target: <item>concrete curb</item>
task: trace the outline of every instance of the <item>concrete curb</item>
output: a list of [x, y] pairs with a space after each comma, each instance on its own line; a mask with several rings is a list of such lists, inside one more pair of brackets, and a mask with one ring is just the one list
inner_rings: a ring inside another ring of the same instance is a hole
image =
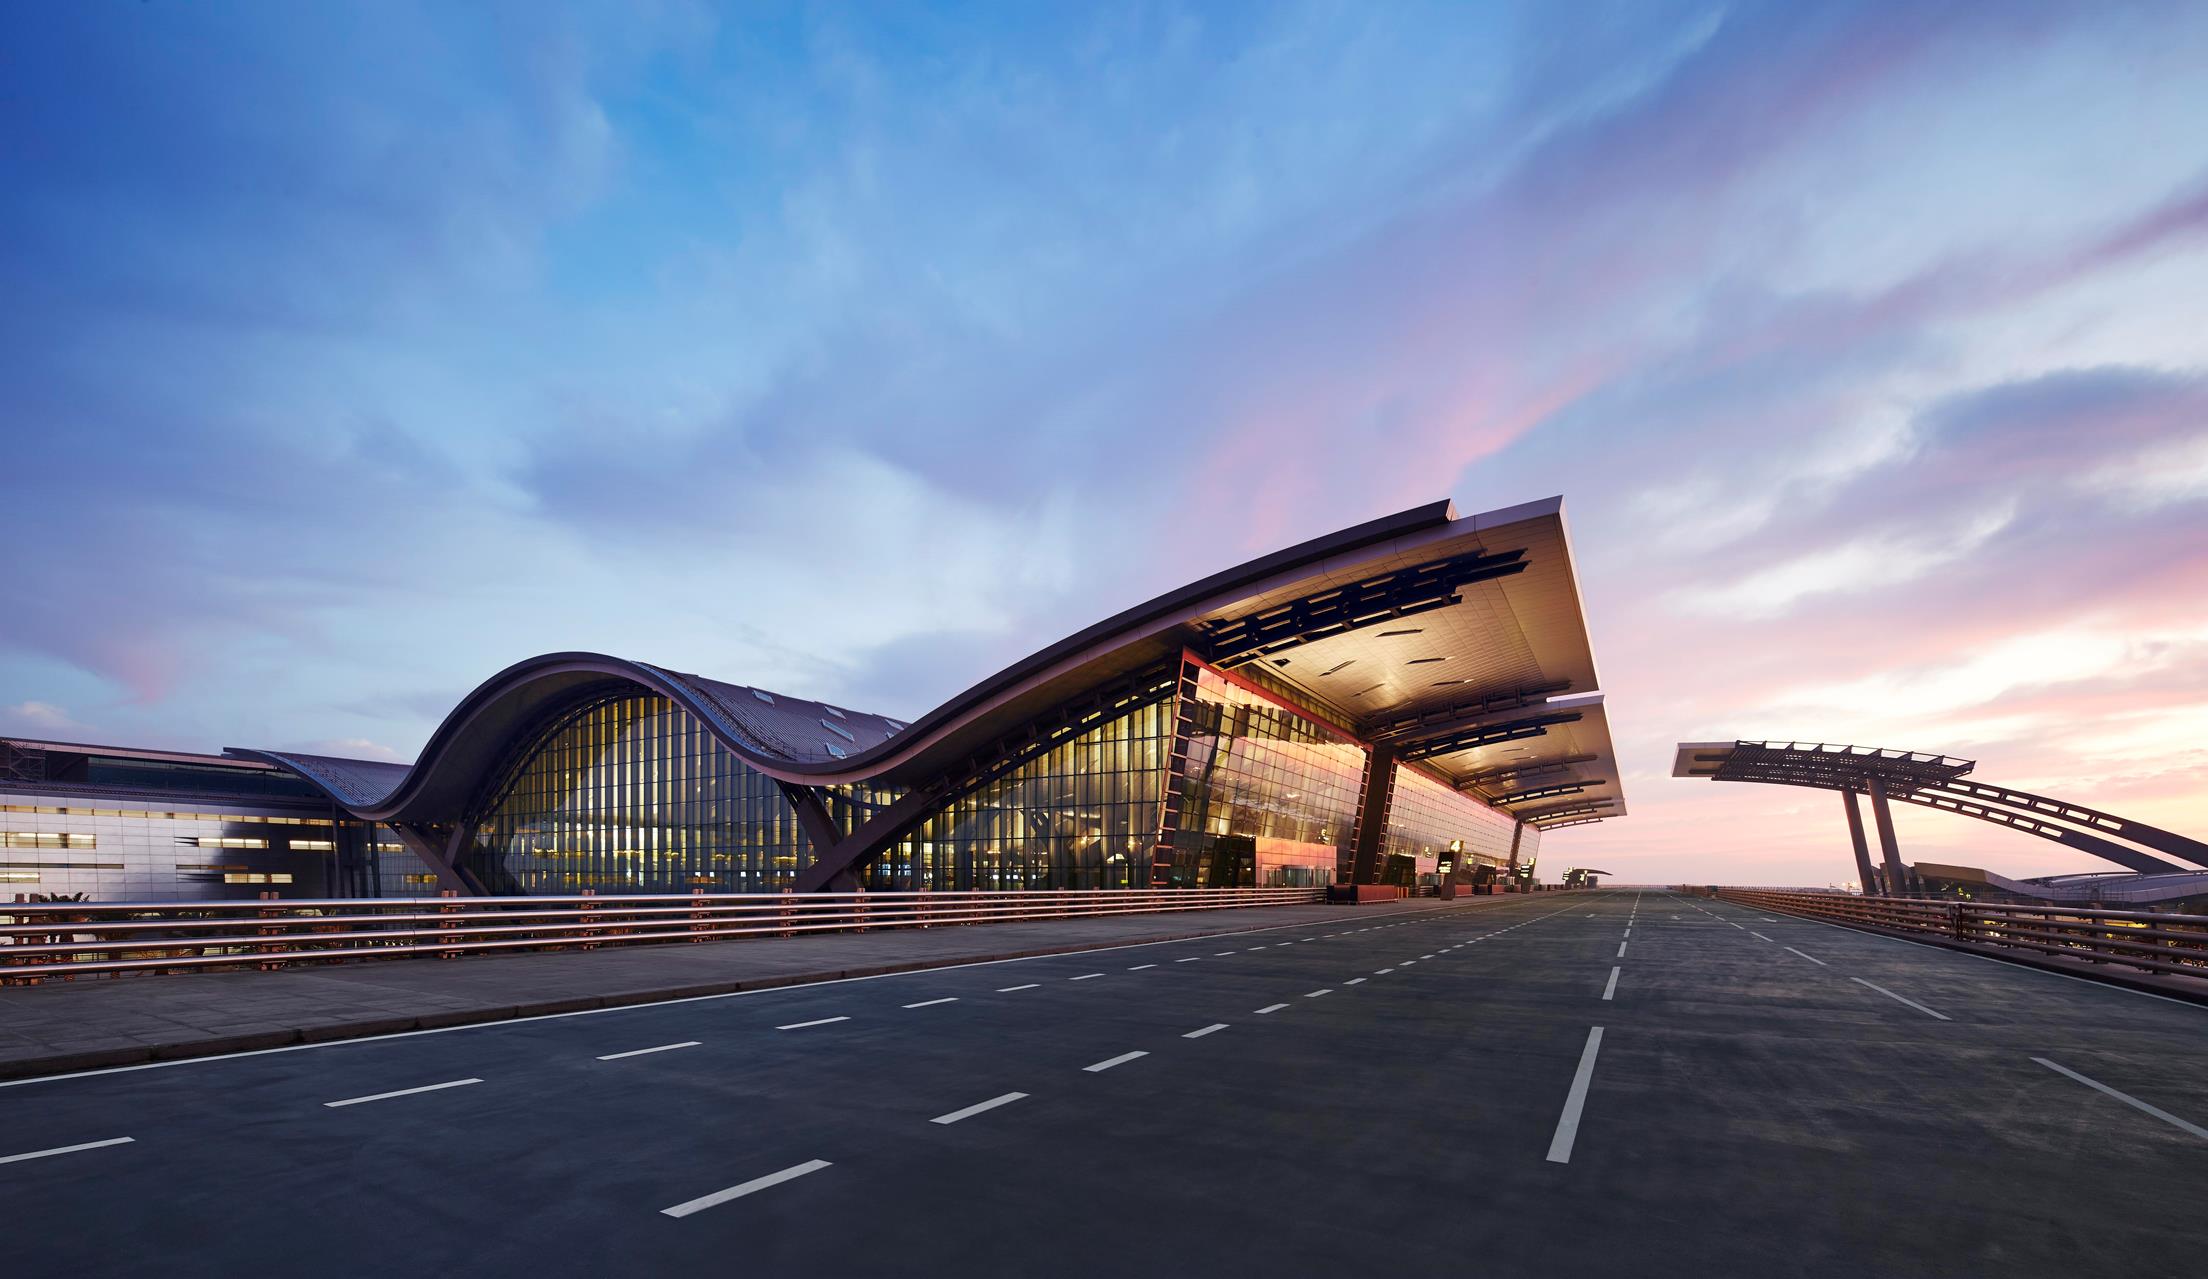
[[[213, 1057], [285, 1047], [363, 1039], [422, 1030], [439, 1030], [519, 1019], [627, 1007], [933, 969], [1278, 930], [1293, 925], [1265, 924], [1217, 931], [1191, 931], [1112, 942], [1089, 941], [1056, 946], [937, 957], [905, 963], [883, 964], [581, 996], [566, 996], [516, 1004], [501, 1003], [470, 1009], [447, 1009], [415, 1016], [382, 1015], [309, 1027], [210, 1036], [0, 1060], [0, 1080], [22, 1080], [163, 1061]], [[1384, 914], [1419, 913], [1461, 903], [1438, 904]], [[1461, 904], [1513, 900], [1499, 896]]]

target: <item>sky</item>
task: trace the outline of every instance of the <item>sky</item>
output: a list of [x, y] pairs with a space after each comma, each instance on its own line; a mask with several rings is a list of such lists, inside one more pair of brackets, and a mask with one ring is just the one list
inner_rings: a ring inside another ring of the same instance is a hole
[[[1853, 877], [1832, 794], [1671, 779], [1677, 741], [1815, 738], [1974, 757], [1985, 777], [2201, 835], [2208, 824], [2208, 15], [2187, 4], [1464, 4], [786, 5], [88, 2], [0, 6], [0, 414], [10, 533], [0, 625], [0, 733], [205, 750], [240, 744], [407, 760], [465, 691], [525, 655], [588, 648], [907, 718], [1026, 652], [1140, 599], [1280, 545], [1446, 496], [1467, 513], [1563, 494], [1631, 816], [1550, 836], [1543, 859], [1647, 881], [1817, 885]], [[2053, 844], [1901, 805], [1904, 855], [2030, 875], [2101, 867]]]

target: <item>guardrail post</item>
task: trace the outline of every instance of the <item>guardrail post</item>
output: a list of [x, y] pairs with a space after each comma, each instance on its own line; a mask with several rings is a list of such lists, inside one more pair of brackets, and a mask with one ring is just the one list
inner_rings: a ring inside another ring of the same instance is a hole
[[[457, 903], [450, 900], [457, 897], [456, 890], [446, 889], [440, 891], [439, 897], [446, 900], [437, 907], [439, 916], [449, 916], [457, 914], [461, 908]], [[452, 933], [457, 927], [457, 921], [441, 918], [437, 925], [438, 941], [444, 943], [453, 941]], [[458, 959], [458, 953], [451, 949], [440, 949], [437, 957], [442, 960]]]

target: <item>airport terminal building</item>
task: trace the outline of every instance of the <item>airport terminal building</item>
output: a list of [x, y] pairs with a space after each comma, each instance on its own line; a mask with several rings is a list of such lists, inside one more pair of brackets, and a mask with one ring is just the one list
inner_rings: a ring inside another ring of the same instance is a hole
[[1272, 886], [1483, 881], [1532, 868], [1544, 831], [1621, 815], [1625, 810], [1559, 498], [1463, 518], [1445, 501], [1357, 526], [1217, 573], [1119, 614], [1019, 661], [911, 722], [602, 654], [559, 652], [519, 662], [476, 688], [445, 718], [413, 766], [238, 747], [213, 756], [0, 738], [0, 889], [106, 900], [434, 895]]

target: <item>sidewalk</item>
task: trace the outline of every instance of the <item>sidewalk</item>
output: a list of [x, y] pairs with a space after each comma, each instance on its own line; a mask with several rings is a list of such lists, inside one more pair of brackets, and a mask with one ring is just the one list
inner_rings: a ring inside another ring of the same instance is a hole
[[410, 959], [288, 969], [73, 981], [0, 989], [0, 1078], [18, 1078], [590, 1009], [1142, 942], [1172, 940], [1517, 899], [1488, 897], [1451, 905], [1430, 900], [1356, 906], [1300, 905], [684, 944], [651, 945], [442, 960]]

